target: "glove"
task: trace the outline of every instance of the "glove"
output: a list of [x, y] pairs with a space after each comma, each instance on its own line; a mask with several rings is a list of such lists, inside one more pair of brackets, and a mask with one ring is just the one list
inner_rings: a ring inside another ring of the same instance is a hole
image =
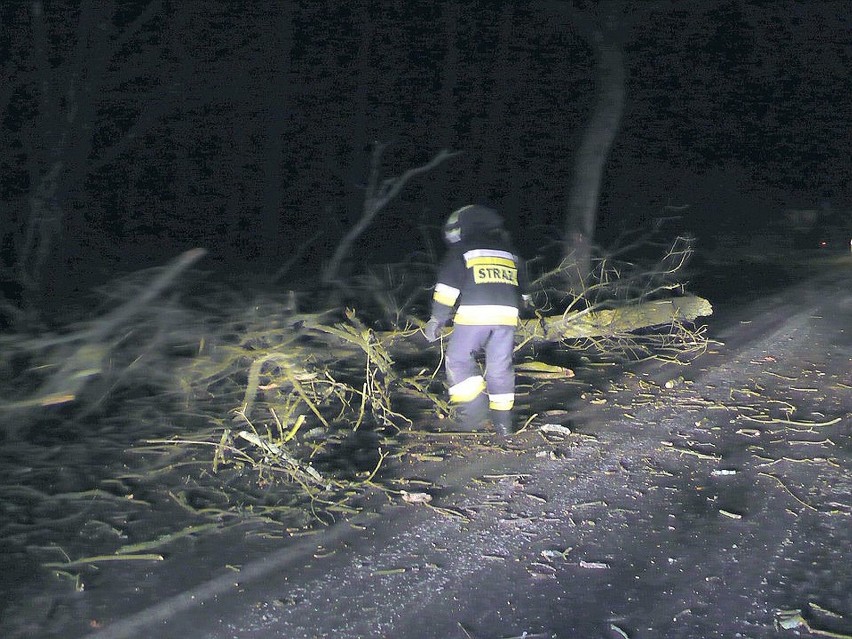
[[440, 320], [432, 316], [423, 329], [423, 332], [427, 340], [431, 343], [437, 341], [441, 336], [441, 331], [444, 325]]

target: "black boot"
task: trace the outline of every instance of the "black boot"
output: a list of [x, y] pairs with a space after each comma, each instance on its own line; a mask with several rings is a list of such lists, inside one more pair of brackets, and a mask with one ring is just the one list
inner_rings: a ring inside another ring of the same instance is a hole
[[491, 410], [490, 412], [492, 424], [495, 430], [499, 435], [506, 436], [510, 435], [514, 433], [512, 410]]
[[467, 432], [475, 431], [480, 429], [488, 417], [488, 396], [482, 393], [471, 401], [457, 404], [457, 417], [459, 430]]

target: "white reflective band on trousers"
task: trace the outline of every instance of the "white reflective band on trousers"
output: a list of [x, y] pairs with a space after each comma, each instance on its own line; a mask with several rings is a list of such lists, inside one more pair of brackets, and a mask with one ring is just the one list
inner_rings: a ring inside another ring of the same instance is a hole
[[485, 389], [485, 379], [480, 375], [476, 375], [468, 378], [459, 383], [454, 385], [449, 388], [450, 401], [454, 403], [463, 403], [470, 402], [482, 393]]
[[502, 394], [489, 394], [489, 408], [492, 410], [497, 410], [506, 411], [513, 410], [515, 394], [513, 393], [504, 393]]

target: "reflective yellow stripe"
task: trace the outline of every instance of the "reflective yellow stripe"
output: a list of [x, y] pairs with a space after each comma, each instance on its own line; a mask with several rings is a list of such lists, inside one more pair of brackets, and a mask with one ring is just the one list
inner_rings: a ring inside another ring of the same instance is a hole
[[449, 388], [450, 401], [453, 403], [466, 403], [473, 400], [485, 390], [485, 383], [484, 378], [480, 375], [476, 375], [468, 378], [457, 384]]
[[518, 322], [518, 309], [512, 306], [494, 305], [461, 305], [458, 309], [454, 319], [454, 323], [462, 325], [499, 325], [516, 326]]
[[513, 408], [515, 395], [512, 393], [508, 393], [504, 394], [489, 394], [489, 405], [490, 409], [495, 410], [509, 411]]
[[433, 297], [434, 301], [435, 301], [446, 306], [453, 307], [460, 293], [459, 289], [440, 283], [435, 285]]

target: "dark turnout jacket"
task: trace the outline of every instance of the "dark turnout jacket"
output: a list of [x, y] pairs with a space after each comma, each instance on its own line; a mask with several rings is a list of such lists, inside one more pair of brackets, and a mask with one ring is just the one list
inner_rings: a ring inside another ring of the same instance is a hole
[[432, 304], [432, 316], [445, 322], [449, 320], [455, 307], [454, 323], [466, 325], [517, 325], [522, 294], [526, 291], [526, 278], [524, 265], [507, 240], [503, 231], [499, 230], [462, 240], [450, 247], [439, 268]]

